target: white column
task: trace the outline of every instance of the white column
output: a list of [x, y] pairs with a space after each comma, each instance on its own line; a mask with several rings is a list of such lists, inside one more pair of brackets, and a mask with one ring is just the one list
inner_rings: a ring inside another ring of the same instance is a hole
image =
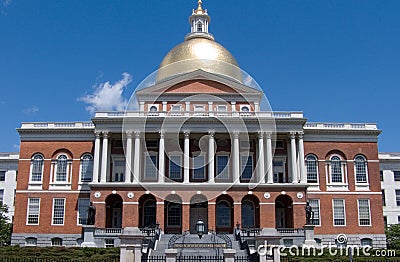
[[237, 116], [236, 109], [236, 103], [237, 102], [233, 101], [232, 100], [231, 105], [232, 116]]
[[125, 183], [129, 183], [131, 182], [131, 178], [132, 160], [132, 137], [133, 133], [129, 131], [130, 132], [126, 132], [127, 139], [126, 150], [126, 158], [125, 177]]
[[106, 183], [107, 179], [107, 175], [108, 159], [108, 132], [103, 132], [103, 144], [102, 157], [101, 176], [101, 183]]
[[215, 141], [214, 137], [215, 133], [214, 131], [209, 131], [209, 139], [208, 158], [208, 172], [209, 182], [211, 183], [215, 183], [215, 171], [214, 173], [215, 167], [215, 145], [214, 147], [215, 142], [213, 141]]
[[133, 182], [138, 182], [140, 177], [140, 168], [141, 150], [141, 144], [140, 133], [141, 132], [137, 131], [135, 133], [135, 142], [134, 155], [133, 174]]
[[258, 134], [258, 150], [259, 148], [258, 157], [258, 168], [259, 180], [261, 183], [265, 183], [265, 172], [264, 153], [264, 133], [261, 131], [259, 131]]
[[94, 154], [93, 173], [93, 180], [91, 180], [95, 183], [98, 183], [99, 181], [99, 174], [100, 158], [100, 154], [101, 140], [100, 135], [101, 133], [96, 131], [95, 133], [95, 137]]
[[189, 147], [189, 140], [190, 132], [185, 131], [184, 134], [184, 183], [189, 183], [190, 180], [189, 179], [190, 164]]
[[187, 101], [185, 103], [185, 116], [189, 116], [190, 114], [190, 110], [191, 112], [190, 107], [190, 103], [191, 102]]
[[295, 132], [291, 132], [290, 134], [291, 142], [291, 160], [292, 178], [292, 183], [298, 183], [297, 169], [296, 152], [296, 145]]
[[163, 101], [162, 104], [162, 109], [163, 113], [161, 114], [165, 115], [167, 111], [167, 101]]
[[233, 139], [234, 137], [233, 144], [233, 180], [234, 182], [237, 181], [239, 182], [240, 172], [240, 164], [239, 137], [239, 132], [236, 132], [236, 130], [233, 134]]
[[165, 179], [165, 148], [164, 139], [165, 135], [163, 131], [160, 131], [159, 148], [159, 158], [158, 177], [158, 182], [160, 183], [164, 183]]
[[254, 102], [254, 104], [255, 112], [259, 112], [260, 111], [259, 102]]
[[272, 146], [272, 141], [271, 136], [272, 138], [272, 134], [271, 132], [267, 132], [266, 134], [267, 140], [267, 146], [266, 150], [267, 160], [267, 183], [273, 183], [273, 165]]
[[299, 141], [298, 139], [299, 147], [299, 156], [300, 174], [300, 183], [307, 183], [306, 172], [305, 162], [304, 149], [304, 144], [303, 137], [304, 133], [303, 132], [299, 132], [298, 135]]
[[213, 108], [213, 103], [214, 102], [210, 101], [208, 103], [208, 108], [209, 116], [213, 116], [214, 115]]
[[145, 109], [145, 102], [144, 101], [140, 101], [139, 104], [139, 108], [140, 112], [144, 113]]

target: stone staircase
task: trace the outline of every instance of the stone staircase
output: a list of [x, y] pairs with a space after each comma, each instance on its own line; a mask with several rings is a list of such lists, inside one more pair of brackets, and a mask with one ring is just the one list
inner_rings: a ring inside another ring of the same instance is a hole
[[[174, 242], [177, 244], [186, 244], [184, 245], [193, 244], [212, 244], [210, 243], [222, 244], [226, 241], [217, 236], [210, 234], [204, 235], [201, 240], [197, 234], [185, 234]], [[223, 256], [223, 248], [200, 247], [198, 248], [178, 248], [178, 256]], [[169, 241], [174, 235], [170, 234], [162, 234], [160, 240], [156, 244], [155, 250], [151, 250], [150, 256], [161, 256], [165, 254], [165, 250], [168, 249], [168, 245]], [[240, 247], [233, 234], [227, 235], [229, 237], [232, 243], [232, 249], [236, 249], [236, 256], [247, 256], [246, 250], [240, 250]]]

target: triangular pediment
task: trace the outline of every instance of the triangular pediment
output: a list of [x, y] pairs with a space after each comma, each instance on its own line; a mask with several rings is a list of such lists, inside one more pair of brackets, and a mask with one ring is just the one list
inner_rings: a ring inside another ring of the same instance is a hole
[[218, 94], [222, 95], [227, 94], [231, 94], [262, 95], [262, 92], [256, 89], [249, 87], [238, 82], [225, 77], [207, 72], [199, 69], [195, 71], [177, 76], [171, 79], [153, 85], [136, 92], [137, 96], [156, 94]]

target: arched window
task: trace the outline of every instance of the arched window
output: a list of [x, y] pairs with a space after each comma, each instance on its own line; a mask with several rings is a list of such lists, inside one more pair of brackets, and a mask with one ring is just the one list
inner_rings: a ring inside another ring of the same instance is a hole
[[355, 157], [354, 162], [355, 167], [356, 183], [367, 183], [367, 162], [364, 156], [359, 155]]
[[229, 202], [224, 200], [222, 200], [217, 203], [216, 213], [217, 221], [217, 227], [227, 227], [225, 228], [231, 227], [231, 207]]
[[181, 204], [177, 203], [170, 202], [168, 205], [168, 207], [167, 212], [168, 210], [167, 218], [168, 226], [181, 226]]
[[37, 238], [33, 237], [29, 237], [25, 239], [25, 246], [37, 246]]
[[56, 237], [51, 239], [52, 246], [62, 246], [63, 240], [60, 238]]
[[338, 156], [335, 156], [331, 157], [331, 165], [330, 169], [331, 173], [331, 182], [334, 183], [343, 183], [343, 174], [342, 169], [341, 160]]
[[201, 22], [198, 22], [197, 25], [197, 32], [203, 32], [203, 26]]
[[249, 112], [250, 110], [248, 106], [242, 106], [241, 109], [242, 112]]
[[255, 206], [252, 200], [244, 200], [242, 203], [241, 207], [242, 219], [242, 228], [250, 227], [253, 228], [255, 227]]
[[361, 246], [366, 247], [364, 246], [368, 246], [372, 247], [373, 241], [372, 239], [368, 238], [362, 238], [361, 241]]
[[153, 106], [150, 107], [149, 111], [152, 112], [157, 112], [158, 111], [157, 107], [153, 105]]
[[92, 181], [93, 173], [93, 159], [92, 155], [88, 154], [86, 154], [82, 156], [81, 161], [81, 182], [90, 182]]
[[308, 155], [305, 162], [307, 170], [307, 182], [310, 183], [318, 183], [318, 163], [317, 158], [313, 155]]
[[42, 180], [44, 157], [40, 154], [35, 154], [31, 161], [31, 182], [41, 182]]
[[67, 156], [63, 155], [61, 155], [57, 158], [57, 162], [56, 177], [56, 181], [60, 182], [64, 182], [67, 181], [67, 167], [68, 165], [67, 160]]
[[156, 223], [156, 203], [153, 199], [149, 199], [145, 201], [143, 205], [143, 226], [145, 227], [154, 226]]

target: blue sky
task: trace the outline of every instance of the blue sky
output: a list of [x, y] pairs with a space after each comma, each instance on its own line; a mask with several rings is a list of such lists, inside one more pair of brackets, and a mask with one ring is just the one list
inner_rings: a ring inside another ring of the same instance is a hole
[[[400, 92], [400, 1], [396, 0], [240, 0], [204, 0], [204, 5], [208, 10], [211, 17], [210, 33], [235, 56], [243, 69], [251, 74], [263, 88], [274, 110], [291, 111], [303, 111], [310, 121], [339, 122], [377, 122], [382, 132], [379, 143], [380, 151], [400, 151], [400, 127], [398, 103]], [[38, 1], [0, 0], [0, 109], [2, 126], [0, 130], [0, 151], [18, 151], [19, 137], [15, 129], [23, 122], [36, 121], [88, 121], [91, 117], [86, 104], [78, 98], [94, 93], [96, 87], [117, 87], [122, 93], [121, 101], [128, 99], [135, 88], [147, 75], [156, 70], [164, 55], [184, 38], [189, 31], [188, 17], [197, 4], [195, 0], [121, 0], [117, 1], [93, 0]]]

